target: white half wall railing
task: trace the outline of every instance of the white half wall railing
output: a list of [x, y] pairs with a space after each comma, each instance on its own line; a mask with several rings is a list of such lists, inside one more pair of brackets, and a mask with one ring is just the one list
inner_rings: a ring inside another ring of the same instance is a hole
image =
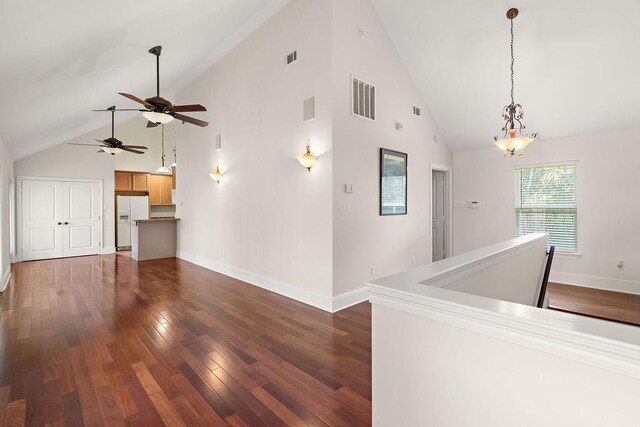
[[640, 328], [632, 326], [535, 307], [546, 259], [547, 235], [531, 234], [409, 270], [368, 283], [369, 300], [372, 304], [373, 419], [375, 426], [545, 426], [549, 425], [586, 426], [638, 426], [640, 412]]

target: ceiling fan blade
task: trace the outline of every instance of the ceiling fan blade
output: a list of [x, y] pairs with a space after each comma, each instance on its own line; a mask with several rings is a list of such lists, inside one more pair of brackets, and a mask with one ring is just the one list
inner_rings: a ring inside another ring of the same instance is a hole
[[207, 111], [205, 107], [199, 104], [193, 104], [189, 105], [181, 105], [173, 106], [172, 109], [176, 112], [188, 112], [203, 111]]
[[142, 149], [146, 150], [149, 148], [145, 146], [131, 145], [127, 145], [129, 144], [125, 145], [124, 146], [124, 147], [138, 149]]
[[125, 93], [119, 92], [119, 94], [145, 106], [146, 108], [153, 109], [153, 106], [145, 101], [133, 95]]
[[138, 154], [144, 154], [144, 152], [142, 151], [137, 150], [129, 148], [125, 147], [127, 146], [118, 147], [124, 151], [130, 152]]
[[177, 113], [174, 115], [175, 119], [176, 119], [202, 127], [205, 127], [209, 125], [209, 123], [205, 121], [204, 121], [180, 114]]
[[113, 110], [105, 109], [95, 109], [91, 111], [98, 112], [123, 111], [136, 111], [143, 112], [148, 110], [140, 109], [117, 109]]
[[148, 121], [147, 125], [145, 126], [148, 128], [153, 128], [158, 126], [158, 123], [153, 123], [155, 122]]
[[86, 146], [90, 146], [97, 147], [100, 145], [93, 144], [77, 143], [68, 143], [68, 145], [73, 145]]

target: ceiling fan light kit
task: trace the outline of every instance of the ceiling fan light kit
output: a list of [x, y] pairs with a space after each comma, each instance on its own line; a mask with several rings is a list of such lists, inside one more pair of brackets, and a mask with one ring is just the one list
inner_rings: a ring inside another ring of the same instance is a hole
[[165, 124], [169, 123], [174, 120], [174, 117], [168, 114], [149, 111], [147, 111], [142, 114], [149, 122], [156, 124]]
[[503, 108], [503, 120], [505, 120], [505, 124], [502, 129], [502, 135], [494, 137], [494, 144], [500, 149], [504, 151], [504, 157], [516, 155], [522, 156], [524, 148], [539, 137], [536, 132], [529, 135], [523, 122], [524, 114], [522, 106], [514, 102], [514, 39], [513, 20], [518, 16], [519, 12], [517, 8], [512, 8], [507, 11], [506, 15], [510, 22], [511, 45], [510, 43], [511, 63], [510, 67], [511, 75], [511, 103]]
[[154, 127], [158, 125], [166, 124], [175, 119], [202, 127], [206, 127], [209, 123], [205, 121], [181, 114], [184, 112], [195, 112], [206, 111], [205, 107], [199, 104], [183, 105], [174, 105], [169, 101], [160, 96], [160, 58], [162, 46], [155, 46], [148, 51], [156, 57], [156, 96], [144, 99], [144, 100], [128, 93], [120, 92], [118, 93], [127, 98], [144, 106], [147, 110], [143, 110], [143, 115], [149, 122], [147, 127]]

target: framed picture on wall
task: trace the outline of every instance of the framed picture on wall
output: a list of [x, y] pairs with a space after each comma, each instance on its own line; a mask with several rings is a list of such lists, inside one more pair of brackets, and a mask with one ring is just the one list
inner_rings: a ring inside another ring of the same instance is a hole
[[381, 148], [380, 151], [380, 216], [393, 215], [407, 215], [407, 154], [389, 149]]

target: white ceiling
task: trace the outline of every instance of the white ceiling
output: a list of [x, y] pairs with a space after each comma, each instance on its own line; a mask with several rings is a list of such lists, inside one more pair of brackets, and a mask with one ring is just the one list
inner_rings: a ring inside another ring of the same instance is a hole
[[[53, 1], [31, 0], [0, 0], [0, 136], [16, 160], [108, 124], [110, 120], [108, 113], [95, 113], [90, 110], [112, 106], [135, 108], [135, 104], [116, 94], [121, 90], [144, 98], [155, 95], [155, 58], [146, 52], [151, 46], [162, 45], [161, 66], [161, 96], [173, 101], [176, 91], [198, 75], [286, 4], [290, 0], [191, 0], [169, 1], [147, 0], [67, 0]], [[121, 122], [130, 119], [132, 113], [121, 113], [115, 117]]]
[[516, 82], [515, 99], [524, 106], [526, 124], [529, 130], [540, 132], [541, 140], [640, 127], [640, 0], [446, 0], [371, 0], [379, 14], [432, 114], [453, 150], [488, 147], [502, 126], [501, 117], [502, 108], [509, 103], [509, 22], [505, 15], [510, 6], [519, 8], [520, 14], [515, 20]]

